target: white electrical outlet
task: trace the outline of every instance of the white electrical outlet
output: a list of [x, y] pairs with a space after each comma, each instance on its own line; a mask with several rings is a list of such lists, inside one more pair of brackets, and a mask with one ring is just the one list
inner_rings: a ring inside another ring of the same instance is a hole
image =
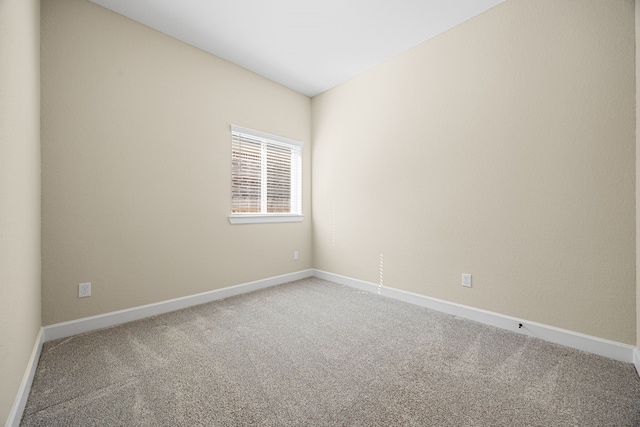
[[472, 287], [472, 275], [463, 273], [462, 276], [462, 286], [465, 287]]
[[300, 259], [299, 258], [299, 253], [298, 251], [294, 251], [293, 259], [296, 260]]
[[91, 284], [92, 283], [89, 282], [85, 283], [80, 283], [78, 286], [78, 296], [79, 298], [90, 297], [91, 295]]

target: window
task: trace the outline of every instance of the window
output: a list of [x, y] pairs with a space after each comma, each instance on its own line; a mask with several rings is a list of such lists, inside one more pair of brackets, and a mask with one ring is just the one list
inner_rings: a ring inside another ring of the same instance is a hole
[[273, 222], [293, 222], [302, 220], [302, 149], [303, 143], [278, 136], [268, 134], [232, 124], [232, 193], [230, 223], [240, 223]]

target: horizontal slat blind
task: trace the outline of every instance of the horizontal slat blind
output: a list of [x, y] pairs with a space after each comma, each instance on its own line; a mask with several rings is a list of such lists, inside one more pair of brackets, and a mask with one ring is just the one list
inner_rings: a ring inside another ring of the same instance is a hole
[[302, 214], [302, 146], [292, 146], [291, 159], [291, 212], [293, 213]]
[[232, 214], [301, 214], [301, 158], [302, 148], [300, 142], [293, 145], [286, 142], [270, 140], [257, 131], [253, 134], [244, 133], [232, 128]]
[[291, 212], [291, 149], [272, 145], [266, 144], [267, 164], [267, 213], [287, 213]]
[[234, 136], [232, 140], [232, 213], [260, 213], [261, 209], [261, 180], [262, 144]]

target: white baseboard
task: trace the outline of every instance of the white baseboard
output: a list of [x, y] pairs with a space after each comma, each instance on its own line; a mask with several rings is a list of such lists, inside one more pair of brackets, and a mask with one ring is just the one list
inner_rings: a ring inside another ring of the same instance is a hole
[[18, 427], [28, 398], [42, 348], [44, 342], [67, 337], [193, 306], [313, 276], [363, 290], [474, 321], [542, 339], [548, 341], [635, 365], [636, 370], [640, 375], [640, 349], [636, 347], [542, 324], [421, 295], [336, 274], [314, 269], [301, 271], [166, 301], [42, 327], [37, 336], [31, 356], [17, 395], [6, 423], [6, 427]]
[[121, 324], [197, 305], [285, 283], [313, 276], [313, 269], [301, 271], [273, 277], [243, 284], [228, 287], [207, 292], [132, 308], [45, 326], [44, 331], [44, 341], [50, 341]]
[[640, 351], [637, 347], [580, 333], [484, 310], [475, 308], [385, 286], [319, 270], [313, 270], [316, 277], [413, 304], [510, 331], [538, 338], [547, 341], [627, 363], [634, 363], [640, 374]]
[[20, 423], [27, 401], [41, 352], [44, 341], [44, 331], [41, 327], [36, 337], [36, 338], [32, 352], [17, 394], [5, 425], [7, 427], [18, 427]]

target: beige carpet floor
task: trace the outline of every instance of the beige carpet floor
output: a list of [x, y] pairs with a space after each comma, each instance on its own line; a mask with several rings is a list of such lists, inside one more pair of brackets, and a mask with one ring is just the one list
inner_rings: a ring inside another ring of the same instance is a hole
[[45, 343], [21, 425], [28, 426], [640, 426], [640, 382], [633, 366], [429, 310], [315, 278], [311, 278], [103, 330]]

